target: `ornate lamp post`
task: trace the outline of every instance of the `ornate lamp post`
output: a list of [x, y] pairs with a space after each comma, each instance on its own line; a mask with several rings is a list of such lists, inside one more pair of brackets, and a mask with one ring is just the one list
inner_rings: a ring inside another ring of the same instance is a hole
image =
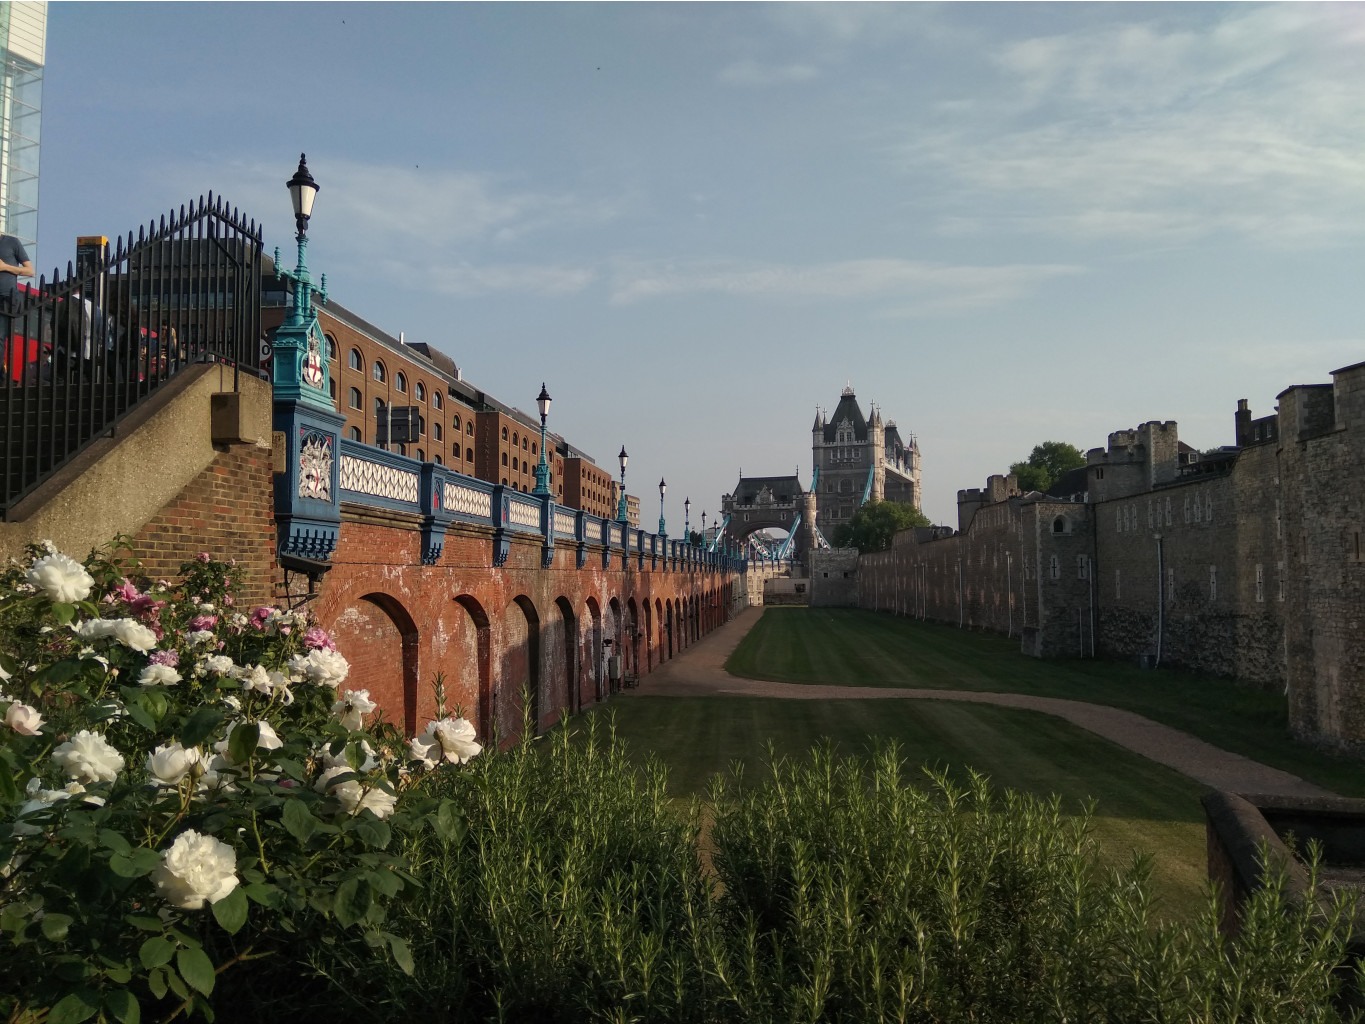
[[685, 517], [684, 542], [690, 544], [690, 497], [685, 499], [684, 503]]
[[664, 514], [664, 497], [666, 489], [666, 485], [665, 481], [662, 477], [659, 483], [660, 505], [659, 535], [661, 538], [667, 536]]
[[301, 154], [300, 162], [294, 175], [287, 183], [296, 220], [297, 264], [293, 272], [279, 268], [279, 249], [275, 251], [276, 272], [280, 278], [294, 284], [289, 314], [276, 333], [274, 345], [274, 388], [276, 400], [285, 399], [328, 411], [336, 411], [329, 393], [326, 351], [313, 302], [315, 293], [322, 304], [326, 303], [325, 274], [319, 287], [314, 286], [306, 264], [307, 229], [315, 197], [320, 188], [307, 168], [305, 155]]
[[536, 482], [533, 493], [540, 496], [551, 496], [550, 481], [550, 471], [546, 458], [546, 423], [549, 408], [552, 400], [543, 381], [541, 390], [537, 400], [541, 426], [540, 435], [540, 456], [536, 471]]
[[706, 522], [707, 514], [704, 509], [701, 515], [702, 521], [702, 534], [703, 538], [702, 543], [703, 548], [708, 549], [707, 541]]
[[628, 455], [623, 444], [618, 457], [620, 466], [620, 495], [617, 518], [623, 524], [628, 522], [626, 492], [624, 482]]

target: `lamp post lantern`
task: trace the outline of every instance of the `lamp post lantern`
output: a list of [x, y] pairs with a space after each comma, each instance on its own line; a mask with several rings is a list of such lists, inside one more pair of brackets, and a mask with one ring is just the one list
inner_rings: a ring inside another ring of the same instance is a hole
[[706, 523], [707, 514], [704, 509], [701, 515], [702, 523], [702, 538], [703, 536], [702, 544], [704, 550], [708, 548], [707, 540]]
[[662, 476], [659, 484], [660, 504], [659, 537], [667, 537], [664, 514], [664, 497], [666, 489], [666, 483]]
[[685, 543], [690, 543], [690, 496], [684, 502], [685, 517], [684, 536]]
[[537, 403], [540, 419], [540, 455], [538, 464], [536, 468], [536, 482], [533, 493], [540, 496], [551, 496], [550, 479], [550, 471], [546, 456], [546, 423], [549, 408], [552, 400], [543, 381]]
[[626, 491], [624, 484], [628, 454], [623, 444], [618, 457], [620, 468], [620, 494], [617, 519], [623, 524], [628, 523]]
[[314, 285], [306, 264], [307, 230], [314, 201], [320, 188], [307, 168], [305, 155], [301, 154], [297, 170], [287, 184], [295, 217], [297, 252], [295, 270], [280, 269], [279, 249], [274, 250], [277, 277], [293, 284], [291, 303], [286, 318], [277, 331], [274, 341], [273, 376], [275, 399], [299, 401], [308, 406], [335, 412], [335, 407], [328, 389], [328, 369], [325, 343], [317, 319], [314, 298], [324, 305], [327, 300], [324, 274], [319, 287]]

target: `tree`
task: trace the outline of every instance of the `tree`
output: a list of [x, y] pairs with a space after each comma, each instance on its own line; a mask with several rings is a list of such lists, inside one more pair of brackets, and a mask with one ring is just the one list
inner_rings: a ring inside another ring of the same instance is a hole
[[1045, 491], [1067, 472], [1085, 465], [1086, 461], [1080, 450], [1069, 443], [1057, 441], [1046, 441], [1034, 447], [1027, 461], [1013, 463], [1008, 470], [1015, 477], [1022, 491]]
[[881, 551], [890, 547], [893, 535], [898, 531], [916, 526], [931, 526], [931, 522], [920, 510], [911, 504], [888, 501], [869, 501], [857, 510], [848, 522], [836, 527], [832, 541], [836, 547], [854, 547], [864, 553]]

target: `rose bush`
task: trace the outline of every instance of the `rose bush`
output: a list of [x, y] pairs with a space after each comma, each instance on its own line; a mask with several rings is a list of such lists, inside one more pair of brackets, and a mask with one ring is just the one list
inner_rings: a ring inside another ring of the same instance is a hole
[[0, 978], [0, 1020], [46, 1015], [49, 1024], [93, 1018], [133, 1022], [155, 1007], [159, 1016], [214, 1012], [210, 997], [223, 970], [266, 957], [293, 964], [309, 944], [344, 942], [406, 970], [412, 964], [405, 939], [386, 928], [387, 907], [413, 884], [392, 833], [423, 828], [432, 806], [412, 785], [407, 744], [385, 721], [366, 690], [343, 690], [350, 666], [330, 636], [302, 610], [236, 608], [237, 569], [203, 554], [183, 564], [179, 583], [146, 580], [108, 554], [94, 554], [83, 564], [45, 543], [0, 574], [0, 938], [6, 946]]

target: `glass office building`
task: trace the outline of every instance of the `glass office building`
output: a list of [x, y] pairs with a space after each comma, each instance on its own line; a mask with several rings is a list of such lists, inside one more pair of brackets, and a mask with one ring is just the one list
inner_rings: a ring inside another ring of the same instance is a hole
[[47, 12], [46, 2], [12, 2], [0, 0], [0, 54], [3, 58], [3, 75], [0, 79], [0, 215], [3, 219], [3, 231], [21, 238], [37, 268], [36, 248], [38, 219], [40, 123]]

